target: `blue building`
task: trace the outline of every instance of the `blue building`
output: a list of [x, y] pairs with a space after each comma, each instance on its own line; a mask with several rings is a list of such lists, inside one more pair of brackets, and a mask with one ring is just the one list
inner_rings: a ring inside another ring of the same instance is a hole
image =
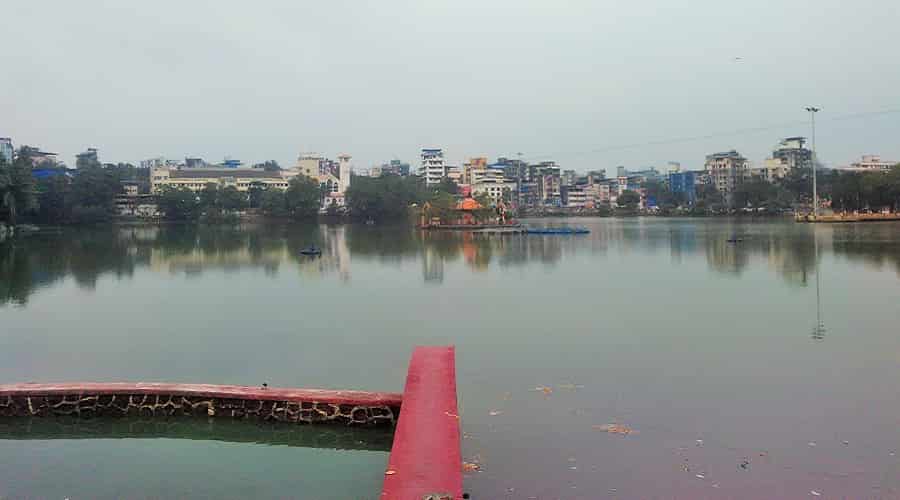
[[682, 172], [669, 173], [669, 188], [673, 194], [684, 193], [686, 201], [690, 204], [694, 204], [696, 197], [695, 183], [696, 181], [694, 172], [686, 171]]

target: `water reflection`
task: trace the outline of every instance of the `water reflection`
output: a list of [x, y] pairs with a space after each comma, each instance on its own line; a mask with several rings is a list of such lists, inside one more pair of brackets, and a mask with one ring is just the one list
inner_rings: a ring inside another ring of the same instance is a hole
[[261, 423], [219, 419], [182, 418], [165, 420], [124, 418], [120, 419], [15, 418], [0, 420], [0, 440], [20, 440], [91, 439], [144, 439], [165, 438], [260, 444], [313, 448], [383, 451], [389, 451], [393, 437], [392, 431], [386, 429], [319, 426], [285, 425], [281, 423]]
[[[25, 304], [35, 292], [71, 278], [78, 287], [91, 290], [103, 276], [128, 280], [139, 268], [165, 274], [193, 276], [212, 271], [231, 273], [255, 268], [272, 277], [289, 271], [304, 279], [338, 278], [341, 282], [351, 281], [353, 260], [372, 260], [389, 265], [418, 260], [425, 283], [441, 284], [449, 267], [460, 265], [472, 272], [487, 272], [495, 266], [502, 268], [537, 265], [552, 268], [565, 257], [584, 255], [603, 257], [612, 252], [623, 255], [668, 253], [673, 265], [704, 257], [710, 271], [739, 276], [751, 267], [766, 267], [792, 285], [807, 286], [816, 273], [818, 260], [830, 254], [878, 268], [891, 267], [900, 277], [900, 225], [891, 223], [821, 226], [786, 223], [752, 223], [715, 219], [653, 219], [598, 219], [578, 222], [591, 228], [591, 234], [577, 237], [475, 234], [446, 232], [423, 232], [407, 227], [382, 227], [343, 225], [250, 225], [239, 227], [152, 226], [72, 229], [56, 233], [43, 233], [0, 245], [0, 304]], [[320, 258], [301, 257], [299, 251], [312, 243], [324, 249]]]

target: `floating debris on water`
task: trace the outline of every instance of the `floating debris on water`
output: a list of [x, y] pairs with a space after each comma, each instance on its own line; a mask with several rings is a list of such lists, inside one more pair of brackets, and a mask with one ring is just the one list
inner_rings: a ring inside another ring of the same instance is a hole
[[489, 413], [490, 416], [497, 416], [502, 414], [503, 412], [500, 410], [493, 410], [489, 411]]
[[808, 446], [813, 447], [817, 446], [815, 442], [810, 442], [809, 441]]
[[480, 464], [471, 462], [463, 462], [463, 472], [477, 472], [481, 470], [481, 468]]
[[595, 425], [592, 426], [593, 429], [603, 431], [612, 434], [629, 435], [638, 433], [639, 432], [623, 424], [609, 423], [611, 424]]
[[696, 476], [699, 479], [705, 479], [705, 475], [703, 474], [696, 474], [695, 478]]
[[701, 439], [697, 439], [696, 442], [696, 446], [701, 447], [699, 446], [703, 446], [704, 441]]
[[741, 469], [748, 470], [750, 463], [749, 459], [746, 459], [745, 457], [745, 459], [741, 461], [740, 465], [739, 465]]
[[535, 392], [540, 392], [544, 394], [545, 396], [550, 395], [553, 391], [554, 390], [550, 387], [544, 386], [539, 386], [534, 389]]
[[811, 495], [816, 496], [821, 496], [821, 493], [817, 491], [813, 490], [811, 490], [810, 493]]
[[394, 470], [386, 470], [384, 474], [387, 475], [395, 475], [396, 473], [396, 471]]

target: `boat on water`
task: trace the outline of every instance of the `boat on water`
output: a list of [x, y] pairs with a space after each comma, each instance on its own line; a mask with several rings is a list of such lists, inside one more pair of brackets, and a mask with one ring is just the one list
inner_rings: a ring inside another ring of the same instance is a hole
[[579, 227], [553, 227], [549, 228], [526, 228], [526, 234], [556, 235], [564, 235], [587, 234], [591, 232], [587, 228]]
[[310, 246], [300, 250], [299, 254], [306, 256], [320, 256], [322, 253], [321, 249], [315, 246]]

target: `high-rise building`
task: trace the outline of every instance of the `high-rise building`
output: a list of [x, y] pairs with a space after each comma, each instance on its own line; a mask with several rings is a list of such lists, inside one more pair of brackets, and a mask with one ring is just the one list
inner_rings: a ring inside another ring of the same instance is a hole
[[696, 196], [696, 181], [694, 172], [690, 171], [685, 171], [683, 172], [670, 170], [668, 176], [669, 188], [673, 194], [683, 193], [684, 199], [690, 204], [694, 203]]
[[806, 141], [806, 137], [788, 137], [779, 142], [772, 154], [773, 159], [781, 160], [787, 170], [795, 168], [808, 168], [811, 163], [812, 158], [812, 154], [811, 150], [805, 147]]
[[426, 185], [434, 185], [440, 183], [442, 178], [447, 174], [444, 159], [444, 155], [442, 149], [438, 148], [423, 148], [421, 151], [421, 164], [419, 170], [419, 175], [425, 179]]
[[12, 163], [14, 154], [14, 150], [11, 138], [5, 137], [0, 137], [0, 161], [4, 161], [7, 163]]
[[89, 148], [84, 152], [80, 153], [76, 155], [76, 166], [80, 167], [82, 165], [96, 164], [99, 163], [98, 150], [95, 148]]
[[731, 196], [735, 189], [740, 186], [749, 174], [749, 164], [748, 160], [734, 150], [731, 151], [711, 154], [706, 156], [705, 168], [706, 172], [709, 176], [712, 184], [719, 192], [723, 194], [730, 203]]
[[344, 192], [350, 187], [352, 175], [351, 155], [346, 154], [338, 154], [339, 174], [339, 178], [341, 185], [342, 192]]

